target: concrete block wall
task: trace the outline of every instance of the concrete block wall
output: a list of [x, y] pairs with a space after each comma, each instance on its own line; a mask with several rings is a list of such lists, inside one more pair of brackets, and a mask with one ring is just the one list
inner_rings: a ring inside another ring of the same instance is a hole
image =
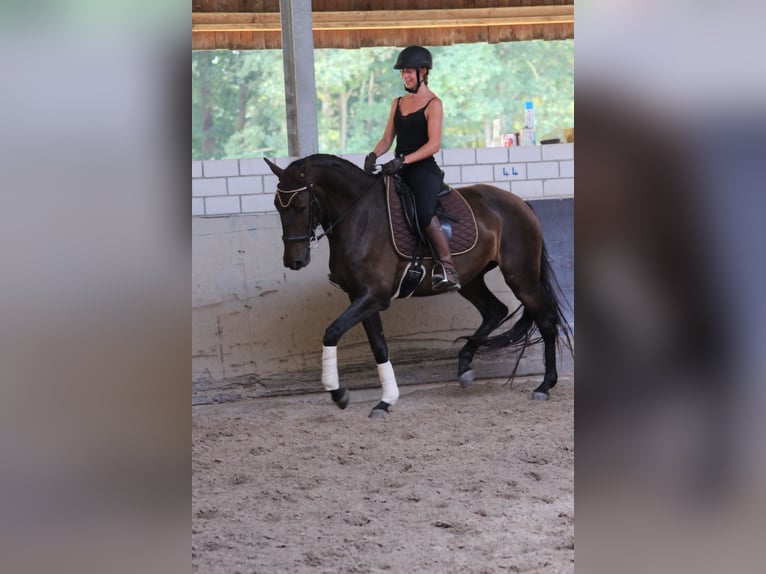
[[[444, 149], [437, 154], [436, 160], [445, 173], [445, 182], [456, 187], [480, 183], [490, 184], [514, 193], [525, 199], [551, 199], [570, 198], [574, 196], [574, 143], [539, 146], [502, 147], [469, 149]], [[277, 180], [261, 157], [245, 159], [192, 161], [192, 216], [214, 216], [274, 212], [273, 201]], [[364, 154], [348, 154], [341, 156], [358, 165], [363, 165]], [[285, 167], [296, 158], [277, 158], [278, 165]], [[385, 162], [393, 155], [389, 152], [378, 161]]]

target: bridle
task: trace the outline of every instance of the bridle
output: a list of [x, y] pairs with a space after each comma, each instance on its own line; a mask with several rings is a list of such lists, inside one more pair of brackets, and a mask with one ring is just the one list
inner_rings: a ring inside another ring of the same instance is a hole
[[308, 228], [307, 233], [303, 235], [283, 235], [282, 239], [284, 243], [297, 242], [309, 242], [310, 248], [318, 239], [315, 233], [316, 227], [321, 223], [321, 207], [313, 190], [313, 184], [309, 183], [307, 185], [297, 189], [288, 191], [282, 190], [277, 186], [276, 199], [282, 211], [290, 207], [291, 203], [300, 192], [307, 191], [309, 194], [309, 208]]
[[380, 177], [376, 177], [375, 181], [361, 194], [348, 209], [338, 216], [336, 220], [328, 225], [320, 235], [316, 237], [316, 227], [321, 223], [322, 217], [322, 211], [313, 188], [313, 184], [309, 182], [303, 187], [287, 191], [281, 189], [277, 186], [276, 198], [281, 211], [288, 209], [295, 198], [298, 194], [305, 191], [309, 193], [309, 208], [308, 229], [306, 234], [302, 235], [281, 236], [284, 243], [297, 242], [309, 242], [309, 248], [313, 248], [316, 243], [324, 237], [331, 234], [335, 226], [358, 205], [361, 200], [379, 181]]

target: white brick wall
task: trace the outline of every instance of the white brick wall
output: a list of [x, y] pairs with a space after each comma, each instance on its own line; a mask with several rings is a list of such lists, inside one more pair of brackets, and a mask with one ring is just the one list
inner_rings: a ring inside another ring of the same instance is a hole
[[561, 178], [559, 179], [552, 179], [544, 181], [544, 195], [547, 197], [565, 197], [574, 195], [574, 179], [568, 178]]
[[499, 163], [504, 163], [508, 161], [508, 148], [504, 147], [496, 147], [492, 148], [486, 148], [476, 149], [476, 162], [479, 164], [490, 163], [494, 164]]
[[493, 170], [491, 165], [464, 165], [461, 169], [462, 182], [471, 183], [477, 183], [493, 181]]
[[275, 197], [273, 193], [267, 194], [242, 196], [242, 212], [247, 213], [259, 213], [275, 211], [274, 202]]
[[205, 198], [205, 212], [209, 215], [241, 213], [240, 200], [238, 196], [228, 196], [224, 197], [209, 197]]
[[[250, 159], [239, 159], [240, 167], [240, 175], [271, 175], [271, 170], [262, 158], [254, 158]], [[284, 166], [288, 165], [293, 160], [288, 158], [283, 161], [279, 161], [279, 165]]]
[[542, 154], [542, 158], [544, 161], [555, 160], [565, 160], [574, 158], [574, 148], [573, 144], [551, 144], [553, 145], [540, 146]]
[[474, 149], [445, 149], [441, 151], [442, 157], [442, 165], [474, 165], [476, 162], [476, 154]]
[[231, 195], [242, 195], [258, 193], [263, 193], [263, 177], [251, 176], [245, 176], [243, 177], [233, 177], [227, 178], [228, 184], [228, 193]]
[[[445, 174], [445, 182], [455, 187], [479, 183], [486, 183], [516, 194], [526, 199], [574, 197], [574, 144], [565, 143], [541, 146], [527, 146], [468, 149], [443, 149], [435, 157]], [[192, 216], [217, 216], [244, 213], [274, 213], [273, 203], [277, 180], [261, 157], [248, 159], [192, 161]], [[349, 154], [343, 157], [362, 167], [365, 154]], [[275, 162], [284, 168], [297, 158], [278, 158]]]
[[227, 195], [226, 179], [222, 178], [216, 178], [212, 179], [192, 179], [192, 191], [193, 197], [201, 197], [212, 196]]
[[450, 185], [459, 184], [461, 181], [461, 166], [440, 166], [445, 175], [444, 178], [445, 182]]
[[532, 162], [541, 161], [542, 159], [540, 148], [541, 146], [516, 146], [508, 149], [509, 158], [509, 162]]
[[527, 165], [522, 163], [520, 164], [503, 164], [494, 166], [494, 181], [497, 182], [508, 180], [522, 180], [527, 179]]
[[203, 162], [203, 173], [205, 177], [217, 177], [224, 176], [239, 175], [239, 164], [238, 160], [212, 160]]
[[526, 180], [524, 181], [515, 181], [511, 183], [511, 191], [516, 194], [526, 199], [531, 199], [543, 197], [543, 180]]
[[559, 177], [559, 167], [558, 162], [535, 162], [528, 164], [527, 175], [527, 179], [554, 179]]

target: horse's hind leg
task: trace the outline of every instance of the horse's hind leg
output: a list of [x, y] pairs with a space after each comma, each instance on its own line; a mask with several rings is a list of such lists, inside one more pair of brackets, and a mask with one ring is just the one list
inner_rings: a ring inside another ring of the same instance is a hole
[[389, 412], [389, 408], [395, 404], [399, 395], [398, 387], [392, 366], [389, 359], [388, 348], [383, 332], [382, 323], [379, 312], [376, 312], [362, 321], [372, 351], [376, 362], [379, 379], [383, 388], [383, 394], [381, 400], [372, 410], [369, 416], [373, 418], [386, 416]]
[[542, 383], [533, 391], [532, 398], [539, 400], [548, 400], [550, 390], [556, 385], [558, 377], [556, 362], [556, 347], [558, 324], [558, 317], [555, 309], [550, 304], [548, 300], [544, 295], [540, 286], [526, 291], [514, 291], [524, 307], [526, 315], [531, 319], [528, 327], [532, 328], [532, 320], [537, 327], [543, 340], [544, 348], [544, 365], [545, 371]]
[[544, 358], [545, 374], [542, 382], [533, 392], [533, 398], [540, 400], [548, 400], [549, 396], [549, 391], [556, 385], [558, 377], [557, 372], [556, 360], [557, 322], [555, 313], [551, 311], [545, 310], [535, 321], [542, 336], [544, 345]]
[[480, 326], [460, 351], [458, 355], [458, 377], [463, 388], [469, 386], [473, 381], [474, 376], [471, 364], [480, 344], [477, 340], [487, 336], [501, 323], [508, 313], [508, 309], [487, 287], [484, 280], [485, 273], [482, 273], [471, 282], [463, 286], [459, 293], [476, 307], [482, 317], [482, 322]]
[[511, 330], [504, 334], [507, 342], [523, 342], [523, 348], [527, 346], [532, 329], [536, 326], [541, 336], [544, 346], [544, 363], [545, 371], [542, 383], [533, 392], [532, 398], [539, 400], [548, 400], [550, 389], [556, 385], [558, 378], [556, 360], [556, 349], [559, 321], [558, 303], [551, 290], [552, 286], [543, 250], [542, 267], [528, 261], [524, 264], [518, 261], [500, 266], [506, 283], [523, 306], [524, 313]]

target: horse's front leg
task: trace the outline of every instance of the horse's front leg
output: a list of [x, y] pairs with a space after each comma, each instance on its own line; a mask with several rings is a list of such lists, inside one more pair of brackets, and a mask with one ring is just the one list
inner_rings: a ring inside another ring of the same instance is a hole
[[399, 396], [399, 392], [393, 368], [389, 359], [387, 344], [383, 333], [382, 322], [378, 311], [363, 320], [363, 325], [376, 362], [379, 379], [383, 389], [381, 400], [372, 410], [369, 416], [373, 418], [386, 416], [389, 412], [389, 408], [395, 404]]
[[344, 409], [349, 405], [350, 396], [347, 388], [340, 386], [337, 365], [337, 345], [343, 334], [361, 321], [366, 320], [372, 313], [376, 314], [382, 308], [372, 296], [367, 295], [353, 300], [350, 306], [326, 329], [323, 339], [322, 372], [322, 384], [325, 390], [331, 393], [332, 398], [339, 408]]

